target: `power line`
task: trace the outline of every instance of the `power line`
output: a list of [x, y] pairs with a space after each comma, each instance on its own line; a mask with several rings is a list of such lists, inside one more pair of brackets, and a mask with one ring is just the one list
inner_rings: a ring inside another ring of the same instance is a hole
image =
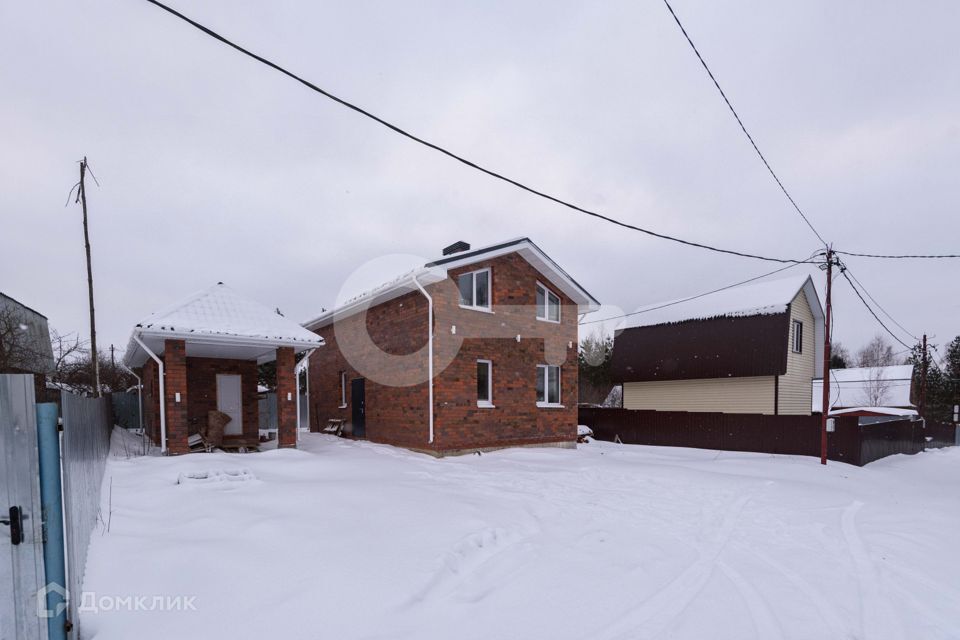
[[886, 326], [869, 304], [854, 284], [852, 280], [847, 275], [845, 270], [841, 269], [842, 274], [858, 297], [871, 314], [877, 321], [883, 329], [899, 343], [908, 349], [912, 349], [912, 347], [904, 342]]
[[850, 252], [835, 250], [835, 253], [849, 256], [886, 259], [943, 259], [960, 258], [960, 254], [935, 254], [919, 255], [915, 254], [905, 255], [877, 254], [871, 254]]
[[739, 125], [745, 135], [768, 171], [791, 204], [807, 225], [825, 247], [827, 243], [810, 221], [787, 190], [757, 145], [714, 75], [684, 27], [668, 0], [663, 0], [670, 13], [697, 57]]
[[612, 317], [587, 321], [578, 324], [585, 325], [611, 321], [672, 306], [700, 298], [729, 289], [749, 283], [794, 267], [801, 263], [786, 266], [764, 274], [710, 291], [659, 305]]
[[419, 137], [388, 121], [356, 105], [325, 90], [279, 65], [246, 49], [214, 31], [157, 0], [146, 0], [215, 39], [259, 62], [283, 74], [335, 102], [372, 120], [398, 134], [498, 180], [502, 181], [529, 193], [576, 211], [605, 221], [618, 226], [643, 233], [647, 235], [693, 247], [730, 255], [786, 264], [798, 264], [804, 261], [771, 257], [720, 248], [671, 236], [627, 223], [577, 205], [529, 186], [519, 181], [482, 166], [439, 145]]
[[951, 259], [960, 258], [960, 254], [903, 254], [899, 255], [891, 254], [872, 254], [849, 252], [835, 250], [835, 253], [851, 256], [860, 257], [886, 259]]
[[910, 332], [884, 309], [869, 292], [859, 279], [858, 280], [849, 268], [845, 263], [846, 270], [853, 279], [870, 300], [879, 308], [881, 312], [902, 330], [912, 339], [919, 342], [919, 338]]

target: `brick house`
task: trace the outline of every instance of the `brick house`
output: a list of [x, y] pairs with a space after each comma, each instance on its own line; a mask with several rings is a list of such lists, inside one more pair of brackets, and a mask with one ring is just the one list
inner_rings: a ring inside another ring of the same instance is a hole
[[576, 446], [578, 375], [578, 316], [599, 309], [599, 303], [528, 238], [520, 238], [473, 251], [462, 241], [444, 249], [444, 256], [327, 312], [303, 325], [323, 338], [326, 345], [309, 363], [311, 430], [320, 430], [331, 420], [344, 420], [353, 436], [441, 455], [511, 446]]
[[[134, 326], [125, 355], [125, 365], [140, 371], [144, 427], [150, 439], [166, 453], [179, 454], [189, 452], [188, 437], [206, 423], [209, 410], [219, 410], [232, 417], [225, 430], [224, 442], [239, 446], [253, 446], [259, 442], [258, 365], [276, 360], [278, 432], [279, 447], [296, 447], [299, 395], [296, 391], [297, 370], [304, 366], [312, 351], [323, 344], [322, 339], [272, 309], [239, 294], [221, 282], [151, 316]], [[307, 352], [302, 366], [296, 364], [296, 353]]]

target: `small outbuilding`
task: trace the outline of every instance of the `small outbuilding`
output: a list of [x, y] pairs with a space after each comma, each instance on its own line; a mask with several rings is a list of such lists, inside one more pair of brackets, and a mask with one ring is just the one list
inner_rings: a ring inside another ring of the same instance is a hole
[[824, 314], [811, 278], [805, 275], [727, 288], [705, 295], [651, 305], [629, 315], [627, 326], [616, 334], [610, 367], [612, 380], [623, 385], [622, 408], [640, 410], [780, 415], [811, 415], [811, 382], [823, 370]]
[[[165, 452], [177, 454], [190, 452], [189, 439], [206, 425], [210, 411], [220, 411], [231, 418], [224, 428], [224, 442], [237, 446], [255, 446], [259, 440], [258, 391], [258, 365], [276, 360], [278, 432], [278, 447], [295, 447], [297, 442], [298, 416], [297, 378], [311, 352], [325, 343], [322, 338], [281, 315], [278, 311], [243, 296], [221, 282], [146, 318], [134, 327], [125, 356], [125, 364], [132, 369], [139, 369], [143, 387], [143, 412], [145, 433]], [[306, 356], [297, 364], [296, 355], [305, 352]]]
[[[889, 415], [911, 415], [897, 412], [901, 410], [911, 411], [915, 415], [916, 405], [913, 401], [915, 372], [912, 364], [901, 365], [831, 369], [830, 374], [830, 415], [838, 415], [838, 411], [851, 409], [872, 411], [883, 410], [893, 411]], [[818, 413], [822, 412], [823, 377], [817, 377], [812, 382], [812, 411]]]
[[34, 374], [38, 401], [44, 399], [46, 378], [54, 372], [54, 361], [47, 319], [44, 315], [0, 292], [0, 373], [19, 373]]

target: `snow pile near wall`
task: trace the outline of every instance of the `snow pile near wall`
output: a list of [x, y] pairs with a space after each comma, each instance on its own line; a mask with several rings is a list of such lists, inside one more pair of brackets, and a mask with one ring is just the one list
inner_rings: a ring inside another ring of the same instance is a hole
[[625, 328], [649, 326], [695, 320], [703, 320], [722, 317], [738, 317], [784, 313], [790, 303], [804, 285], [809, 276], [804, 275], [794, 277], [758, 282], [721, 291], [693, 300], [668, 301], [641, 307], [636, 315], [629, 316], [626, 321]]
[[[112, 479], [112, 530], [92, 539], [85, 588], [96, 596], [192, 597], [192, 610], [131, 610], [127, 607], [83, 613], [84, 638], [99, 640], [202, 638], [313, 640], [320, 638], [415, 640], [554, 640], [668, 638], [680, 640], [854, 638], [874, 640], [956, 638], [960, 623], [960, 559], [955, 552], [960, 510], [960, 448], [889, 458], [861, 468], [811, 458], [591, 443], [574, 450], [522, 449], [440, 460], [381, 445], [304, 433], [301, 449], [243, 455], [222, 453], [110, 460], [106, 475]], [[261, 481], [176, 485], [179, 475], [241, 466]]]

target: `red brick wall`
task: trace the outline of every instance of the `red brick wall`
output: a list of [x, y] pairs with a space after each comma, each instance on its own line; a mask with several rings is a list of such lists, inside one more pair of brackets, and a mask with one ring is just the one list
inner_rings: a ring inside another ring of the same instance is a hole
[[[256, 442], [259, 438], [259, 410], [257, 392], [257, 365], [256, 361], [213, 358], [200, 358], [188, 357], [187, 362], [187, 384], [190, 390], [187, 406], [189, 433], [197, 433], [202, 425], [206, 423], [209, 411], [217, 409], [217, 374], [241, 375], [242, 412], [242, 439]], [[227, 440], [241, 437], [226, 435]]]
[[[453, 360], [435, 379], [435, 441], [432, 448], [439, 451], [556, 442], [572, 442], [576, 440], [577, 400], [577, 316], [574, 304], [518, 254], [510, 254], [454, 271], [450, 275], [489, 267], [491, 271], [494, 314], [460, 308], [454, 279], [428, 287], [435, 304], [435, 363]], [[426, 382], [408, 387], [384, 386], [366, 377], [367, 436], [370, 440], [421, 449], [431, 448], [428, 442], [428, 386]], [[330, 417], [351, 418], [349, 385], [346, 408], [340, 408], [340, 371], [348, 371], [348, 381], [359, 376], [356, 369], [338, 348], [337, 333], [365, 321], [359, 314], [339, 322], [337, 332], [330, 325], [317, 331], [327, 342], [310, 359], [312, 429], [322, 428]], [[374, 344], [390, 354], [410, 354], [426, 343], [427, 303], [420, 292], [412, 292], [368, 310], [366, 324]], [[561, 398], [564, 408], [537, 408], [536, 403], [536, 364], [546, 364], [544, 336], [551, 338], [552, 351], [562, 361]], [[561, 297], [563, 308], [559, 325], [535, 320], [536, 281], [544, 283]], [[476, 359], [493, 360], [493, 409], [476, 407]], [[372, 368], [379, 373], [397, 373], [390, 368], [396, 365], [367, 345], [360, 359], [380, 357], [381, 366]], [[406, 362], [402, 365], [425, 378], [426, 353], [414, 363]], [[451, 333], [451, 324], [457, 325], [457, 334]], [[495, 336], [477, 338], [471, 335]]]
[[[512, 337], [468, 338], [463, 341], [455, 358], [435, 383], [436, 417], [436, 449], [444, 450], [576, 441], [578, 381], [577, 354], [577, 307], [554, 285], [518, 254], [513, 253], [451, 271], [449, 275], [454, 279], [462, 273], [491, 268], [493, 314], [460, 308], [458, 296], [435, 295], [435, 309], [439, 319], [449, 318], [456, 326], [459, 335], [502, 335], [507, 332]], [[536, 366], [548, 363], [545, 354], [545, 338], [550, 339], [556, 365], [561, 365], [561, 408], [539, 408], [536, 403]], [[557, 324], [536, 320], [536, 285], [539, 280], [561, 298], [561, 322]], [[477, 359], [492, 360], [493, 408], [478, 408], [477, 403]], [[436, 326], [435, 348], [440, 359], [456, 345], [450, 326]]]
[[296, 396], [297, 392], [294, 369], [296, 364], [293, 349], [289, 347], [281, 347], [276, 350], [276, 369], [277, 385], [276, 389], [278, 434], [278, 447], [295, 447], [297, 443], [296, 423], [297, 419], [296, 410]]
[[[164, 356], [164, 380], [166, 400], [166, 428], [169, 454], [176, 454], [189, 452], [188, 441], [189, 426], [188, 419], [188, 403], [187, 370], [184, 340], [175, 340], [169, 339], [165, 341]], [[180, 402], [176, 402], [176, 393], [180, 393]]]
[[[378, 353], [378, 348], [394, 356], [414, 353], [427, 343], [427, 306], [425, 298], [418, 292], [412, 292], [368, 310], [365, 320], [361, 315], [354, 315], [339, 323], [336, 332], [331, 325], [317, 331], [327, 342], [310, 357], [310, 375], [311, 429], [317, 430], [325, 426], [330, 418], [352, 419], [351, 380], [360, 377], [365, 377], [366, 435], [368, 440], [425, 449], [428, 437], [427, 407], [428, 401], [426, 382], [410, 386], [389, 386], [376, 381], [379, 376], [405, 378], [419, 374], [425, 381], [427, 362], [426, 356], [413, 362], [394, 362]], [[373, 343], [359, 350], [349, 349], [353, 362], [349, 362], [339, 347], [337, 333], [352, 335], [364, 320]], [[341, 408], [340, 374], [343, 370], [347, 373], [346, 406]], [[364, 363], [377, 374], [372, 376]], [[359, 374], [358, 369], [366, 371], [367, 375]]]

